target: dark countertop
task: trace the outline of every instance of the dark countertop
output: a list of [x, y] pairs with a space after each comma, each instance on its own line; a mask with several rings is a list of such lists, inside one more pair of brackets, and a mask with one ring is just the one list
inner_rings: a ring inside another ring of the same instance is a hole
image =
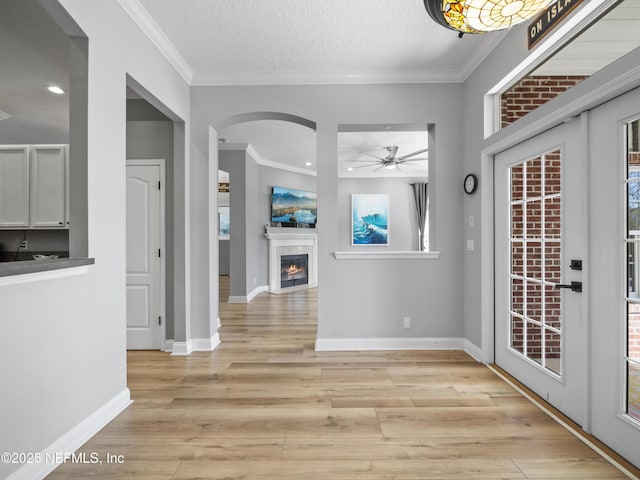
[[56, 259], [29, 260], [10, 262], [0, 262], [0, 277], [12, 276], [17, 275], [34, 273], [90, 265], [95, 263], [94, 258], [60, 258]]

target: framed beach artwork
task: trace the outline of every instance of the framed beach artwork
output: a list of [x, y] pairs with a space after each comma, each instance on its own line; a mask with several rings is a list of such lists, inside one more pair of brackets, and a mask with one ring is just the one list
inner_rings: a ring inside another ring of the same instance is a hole
[[389, 207], [389, 196], [386, 194], [352, 194], [352, 233], [351, 237], [353, 246], [389, 246], [388, 229]]

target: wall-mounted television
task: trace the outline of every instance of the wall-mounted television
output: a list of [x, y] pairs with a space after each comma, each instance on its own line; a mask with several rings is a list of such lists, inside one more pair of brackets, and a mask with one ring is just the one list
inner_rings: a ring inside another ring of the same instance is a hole
[[271, 223], [285, 227], [315, 227], [317, 219], [317, 197], [316, 193], [276, 186], [272, 187], [271, 206]]

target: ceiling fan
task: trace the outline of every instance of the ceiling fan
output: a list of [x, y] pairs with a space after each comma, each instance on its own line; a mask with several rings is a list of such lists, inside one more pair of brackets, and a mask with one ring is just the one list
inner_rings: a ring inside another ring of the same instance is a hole
[[366, 153], [364, 154], [373, 158], [376, 160], [364, 160], [354, 159], [345, 161], [348, 162], [365, 163], [362, 165], [355, 166], [349, 168], [362, 168], [378, 166], [373, 172], [377, 171], [383, 168], [391, 170], [396, 169], [401, 170], [400, 165], [411, 162], [423, 162], [427, 160], [427, 157], [419, 158], [413, 158], [417, 155], [427, 152], [427, 148], [418, 150], [408, 154], [397, 156], [397, 154], [399, 147], [396, 145], [384, 147], [387, 152], [386, 157], [381, 157]]

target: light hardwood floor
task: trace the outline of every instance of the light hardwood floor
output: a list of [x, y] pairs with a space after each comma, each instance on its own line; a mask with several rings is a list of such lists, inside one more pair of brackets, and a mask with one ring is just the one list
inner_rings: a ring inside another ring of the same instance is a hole
[[223, 276], [221, 284], [221, 344], [215, 351], [177, 358], [161, 352], [128, 352], [129, 385], [135, 402], [82, 448], [87, 455], [121, 455], [125, 462], [95, 465], [65, 463], [49, 479], [95, 478], [156, 480], [227, 479], [325, 479], [330, 480], [371, 479], [486, 479], [625, 479], [623, 475], [489, 370], [459, 351], [417, 352], [373, 352], [323, 353], [314, 351], [317, 291], [307, 290], [279, 296], [262, 293], [249, 304], [227, 304], [228, 282]]

